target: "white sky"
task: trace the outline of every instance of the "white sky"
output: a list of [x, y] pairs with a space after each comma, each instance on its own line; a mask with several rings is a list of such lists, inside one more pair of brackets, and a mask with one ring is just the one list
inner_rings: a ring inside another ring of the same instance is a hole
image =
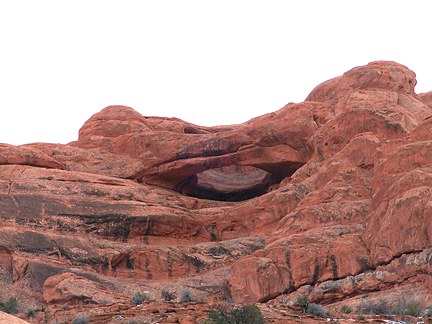
[[431, 20], [432, 1], [398, 1], [376, 0], [370, 1], [244, 0], [115, 0], [0, 0], [0, 142], [18, 145], [33, 142], [66, 143], [77, 139], [79, 129], [90, 116], [109, 105], [119, 104], [129, 106], [146, 116], [176, 117], [202, 126], [241, 123], [254, 117], [277, 110], [289, 102], [302, 102], [315, 86], [352, 68], [376, 60], [394, 60], [416, 71], [418, 83], [416, 93], [432, 91]]

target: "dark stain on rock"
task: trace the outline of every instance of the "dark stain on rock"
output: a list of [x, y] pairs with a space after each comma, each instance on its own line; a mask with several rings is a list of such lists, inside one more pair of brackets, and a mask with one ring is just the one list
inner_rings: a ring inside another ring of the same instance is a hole
[[134, 269], [133, 262], [133, 261], [130, 256], [131, 255], [127, 255], [126, 264], [126, 268], [129, 269]]
[[226, 249], [221, 246], [214, 246], [216, 247], [211, 247], [208, 251], [211, 255], [216, 256], [227, 255], [231, 255], [230, 251]]
[[145, 271], [147, 274], [147, 280], [152, 280], [153, 276], [153, 275], [150, 268], [150, 262], [148, 258], [146, 258], [145, 263]]
[[315, 258], [315, 265], [314, 272], [312, 278], [312, 283], [314, 284], [318, 281], [320, 269], [319, 262], [318, 264], [318, 260], [319, 259]]
[[338, 273], [338, 269], [336, 259], [334, 255], [333, 254], [330, 258], [331, 262], [331, 264], [333, 275], [333, 280], [338, 280], [339, 278]]

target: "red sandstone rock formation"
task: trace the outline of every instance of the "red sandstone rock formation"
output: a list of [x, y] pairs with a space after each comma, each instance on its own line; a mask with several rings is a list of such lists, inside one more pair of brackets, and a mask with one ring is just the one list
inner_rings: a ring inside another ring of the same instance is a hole
[[123, 302], [128, 301], [128, 297], [122, 294], [116, 293], [106, 287], [99, 285], [95, 282], [71, 273], [64, 273], [60, 275], [49, 277], [44, 283], [43, 291], [44, 299], [51, 307], [55, 306], [72, 305], [76, 304], [80, 305], [85, 304], [112, 304], [118, 302]]
[[[232, 298], [237, 302], [271, 302], [285, 296], [291, 305], [299, 294], [307, 293], [312, 301], [327, 304], [330, 308], [368, 292], [378, 294], [385, 289], [391, 297], [403, 291], [420, 291], [424, 305], [432, 301], [432, 270], [429, 265], [432, 233], [432, 172], [431, 93], [417, 95], [414, 90], [416, 82], [414, 73], [401, 64], [380, 61], [356, 68], [317, 86], [302, 104], [291, 103], [279, 110], [238, 125], [203, 128], [174, 118], [144, 117], [129, 107], [111, 106], [92, 116], [82, 127], [77, 141], [66, 145], [38, 143], [16, 146], [0, 144], [0, 270], [15, 279], [3, 282], [5, 287], [23, 286], [27, 293], [49, 307], [52, 318], [65, 320], [69, 313], [55, 308], [67, 304], [99, 304], [109, 315], [93, 315], [104, 324], [114, 314], [138, 315], [127, 300], [139, 292], [161, 301], [161, 289], [180, 292], [190, 289], [196, 299], [208, 301]], [[193, 323], [209, 309], [208, 304], [191, 317], [190, 313], [176, 316], [175, 322]]]

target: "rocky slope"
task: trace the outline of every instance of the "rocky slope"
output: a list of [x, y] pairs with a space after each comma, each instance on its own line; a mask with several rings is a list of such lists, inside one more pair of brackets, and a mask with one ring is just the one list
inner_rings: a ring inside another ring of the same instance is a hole
[[[324, 304], [336, 313], [344, 303], [360, 310], [362, 298], [385, 299], [392, 303], [402, 296], [416, 298], [426, 307], [432, 300], [432, 130], [432, 93], [415, 94], [415, 73], [397, 63], [380, 61], [356, 68], [317, 86], [302, 104], [290, 103], [279, 110], [238, 125], [210, 127], [197, 126], [175, 118], [145, 117], [128, 107], [111, 106], [92, 116], [80, 129], [78, 140], [67, 145], [39, 143], [17, 146], [0, 144], [0, 274], [2, 296], [18, 296], [23, 309], [33, 304], [46, 307], [41, 316], [28, 319], [35, 322], [68, 321], [87, 305], [103, 309], [91, 319], [96, 323], [121, 323], [138, 315], [129, 299], [137, 293], [145, 293], [160, 303], [162, 290], [193, 293], [195, 302], [185, 305], [189, 312], [161, 310], [172, 304], [152, 305], [154, 313], [179, 313], [171, 322], [192, 323], [205, 316], [211, 305], [226, 300], [242, 303], [261, 303], [262, 309], [291, 307], [299, 295], [307, 294], [312, 302]], [[277, 323], [270, 311], [266, 317]]]

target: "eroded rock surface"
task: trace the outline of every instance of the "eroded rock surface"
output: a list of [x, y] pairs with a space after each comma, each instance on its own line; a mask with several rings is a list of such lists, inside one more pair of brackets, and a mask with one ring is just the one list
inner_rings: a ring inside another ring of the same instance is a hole
[[[162, 300], [161, 290], [176, 291], [179, 298], [183, 291], [189, 290], [196, 300], [203, 300], [206, 306], [197, 306], [195, 315], [178, 310], [177, 322], [192, 323], [205, 315], [212, 303], [231, 298], [240, 303], [263, 302], [262, 307], [277, 300], [292, 304], [299, 295], [307, 294], [313, 302], [323, 303], [335, 309], [345, 302], [371, 292], [378, 295], [384, 289], [391, 296], [399, 296], [402, 291], [420, 291], [424, 305], [432, 301], [431, 251], [432, 216], [432, 119], [431, 92], [417, 95], [415, 73], [398, 63], [378, 61], [353, 69], [316, 87], [303, 103], [291, 103], [279, 110], [238, 125], [211, 127], [200, 127], [175, 118], [145, 117], [129, 107], [111, 106], [92, 116], [82, 127], [77, 141], [65, 145], [36, 143], [19, 146], [0, 144], [0, 267], [5, 289], [11, 291], [17, 287], [43, 297], [39, 302], [49, 307], [52, 319], [69, 320], [73, 311], [57, 308], [66, 305], [98, 304], [107, 314], [95, 313], [93, 319], [106, 324], [115, 316], [138, 314], [128, 299], [142, 292], [158, 303]], [[155, 312], [169, 307], [162, 303]], [[157, 307], [150, 302], [145, 308]]]

